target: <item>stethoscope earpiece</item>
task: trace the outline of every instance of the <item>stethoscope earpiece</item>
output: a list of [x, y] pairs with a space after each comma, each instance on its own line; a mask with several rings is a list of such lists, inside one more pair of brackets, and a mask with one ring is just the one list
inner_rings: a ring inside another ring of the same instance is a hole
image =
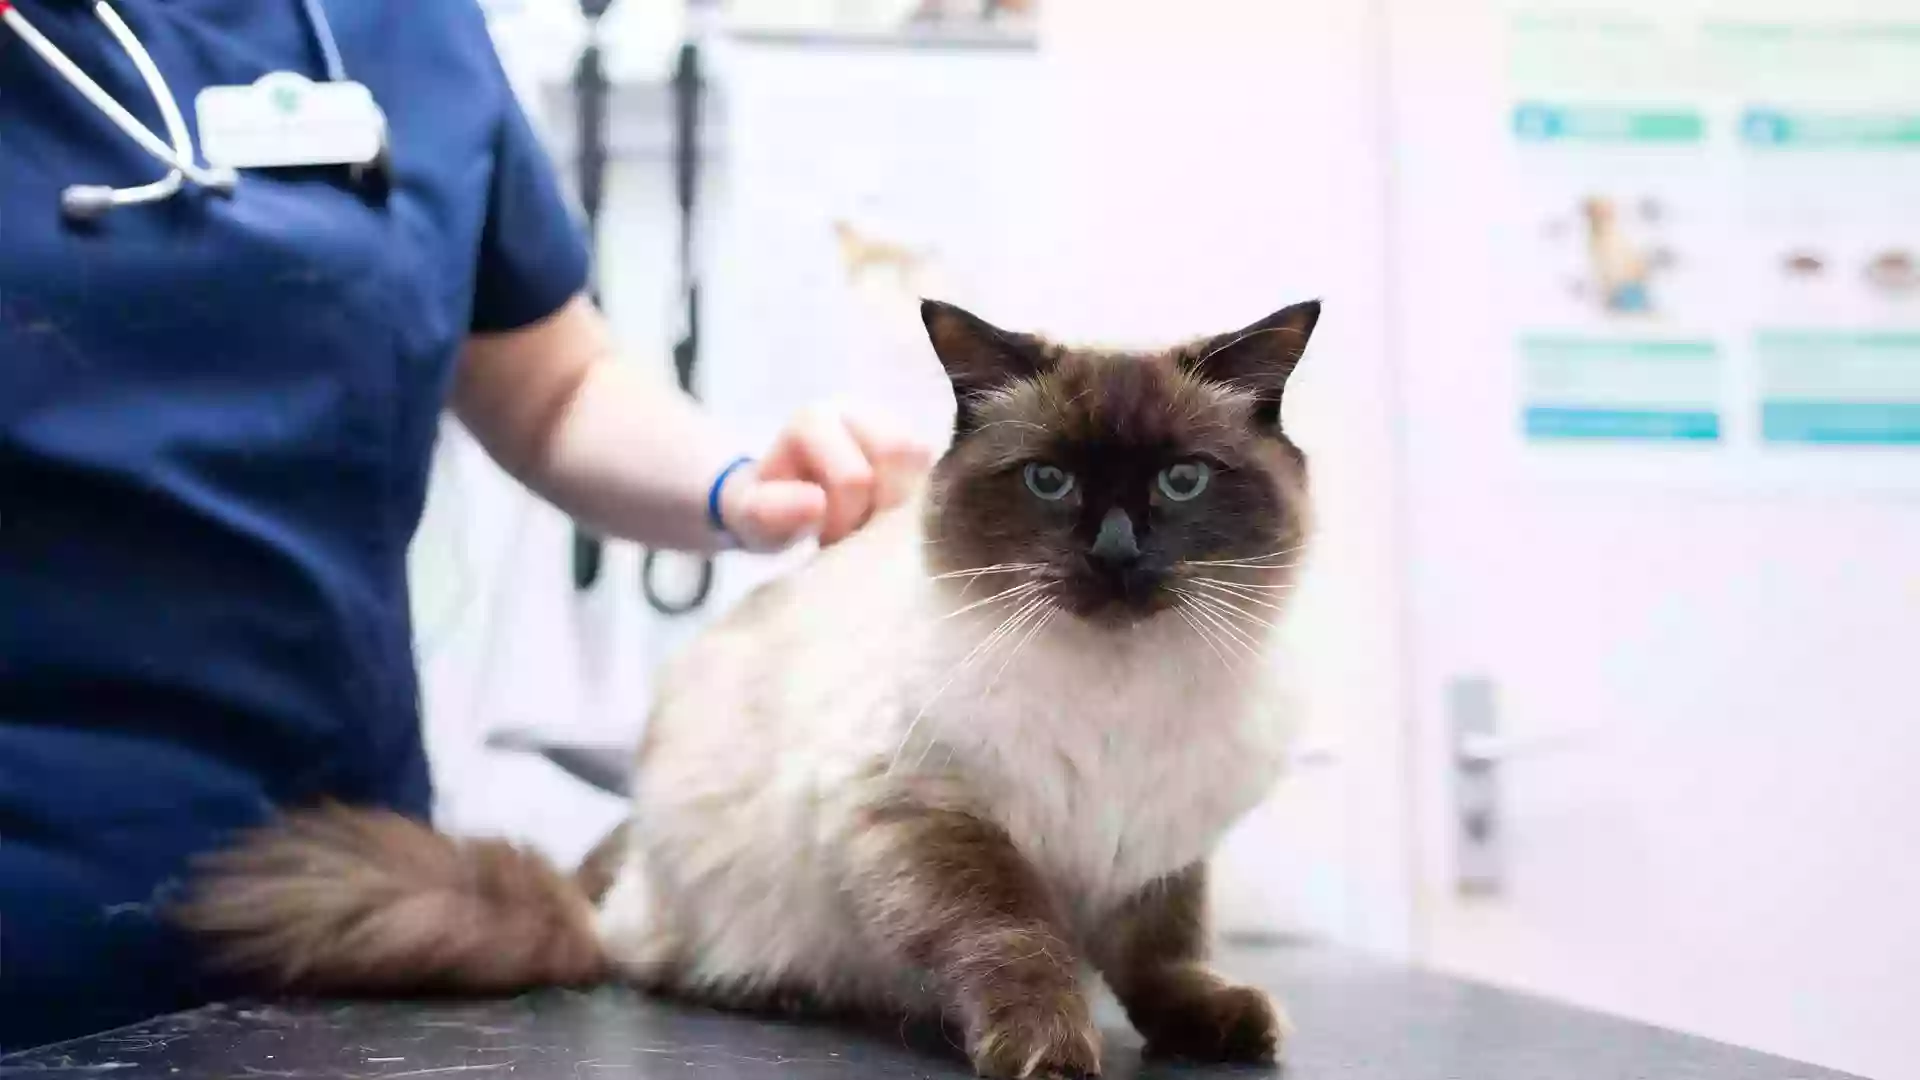
[[[186, 177], [181, 170], [173, 169], [159, 181], [139, 187], [122, 189], [103, 185], [71, 185], [61, 192], [60, 205], [63, 218], [71, 224], [81, 225], [98, 221], [114, 209], [157, 202], [171, 197], [180, 190]], [[237, 171], [225, 166], [199, 171], [196, 181], [205, 190], [222, 197], [231, 197], [237, 187], [239, 178]]]
[[115, 189], [98, 185], [75, 185], [62, 190], [60, 204], [62, 217], [72, 224], [85, 224], [94, 222], [103, 217], [116, 206]]

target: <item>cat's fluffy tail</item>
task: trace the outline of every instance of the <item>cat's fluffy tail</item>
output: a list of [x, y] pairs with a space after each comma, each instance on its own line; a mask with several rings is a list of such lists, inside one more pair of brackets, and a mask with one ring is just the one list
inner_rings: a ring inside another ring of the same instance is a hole
[[593, 906], [586, 889], [537, 854], [497, 839], [457, 840], [391, 812], [329, 807], [288, 816], [202, 862], [183, 901], [172, 910], [173, 920], [204, 941], [215, 969], [269, 991], [309, 995], [509, 994], [540, 986], [588, 984], [603, 979], [608, 968], [595, 934]]

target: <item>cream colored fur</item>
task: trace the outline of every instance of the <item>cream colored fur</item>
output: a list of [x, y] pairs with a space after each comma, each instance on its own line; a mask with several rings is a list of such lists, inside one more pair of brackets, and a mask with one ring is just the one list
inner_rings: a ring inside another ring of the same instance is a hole
[[952, 614], [1019, 582], [1018, 575], [935, 581], [927, 566], [917, 500], [818, 556], [818, 565], [758, 593], [670, 665], [639, 759], [630, 850], [597, 915], [602, 944], [624, 975], [656, 985], [734, 995], [761, 989], [804, 990], [845, 1005], [929, 1005], [912, 973], [891, 967], [862, 933], [843, 894], [843, 862], [861, 799], [896, 778], [940, 786], [1004, 827], [1084, 925], [1140, 887], [1205, 857], [1228, 828], [1268, 794], [1280, 771], [1293, 714], [1275, 658], [1218, 654], [1174, 611], [1129, 627], [1094, 626], [1061, 612], [1034, 616], [991, 648], [974, 650], [1022, 604], [1017, 598]]

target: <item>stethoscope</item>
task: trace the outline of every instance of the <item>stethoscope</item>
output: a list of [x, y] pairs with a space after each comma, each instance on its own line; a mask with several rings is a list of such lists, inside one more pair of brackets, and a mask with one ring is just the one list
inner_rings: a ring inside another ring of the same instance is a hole
[[[164, 177], [150, 183], [128, 187], [87, 184], [70, 185], [61, 191], [61, 212], [71, 223], [93, 221], [118, 208], [154, 203], [173, 197], [188, 181], [218, 196], [231, 197], [238, 184], [238, 171], [230, 167], [198, 164], [192, 138], [175, 96], [147, 49], [106, 0], [94, 0], [93, 12], [136, 67], [160, 111], [168, 136], [164, 140], [130, 113], [45, 36], [8, 0], [0, 0], [0, 20], [128, 137], [170, 170]], [[301, 0], [306, 19], [321, 53], [328, 80], [343, 83], [348, 79], [322, 0]], [[350, 166], [353, 182], [374, 198], [383, 202], [389, 182], [389, 158], [383, 129], [381, 154], [372, 163]]]

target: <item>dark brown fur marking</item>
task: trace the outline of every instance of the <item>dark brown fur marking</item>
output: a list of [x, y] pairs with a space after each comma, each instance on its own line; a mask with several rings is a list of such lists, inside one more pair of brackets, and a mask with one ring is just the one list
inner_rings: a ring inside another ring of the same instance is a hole
[[304, 994], [501, 994], [542, 986], [593, 983], [606, 972], [593, 930], [591, 906], [575, 883], [536, 854], [498, 840], [456, 841], [398, 814], [330, 807], [292, 815], [203, 862], [186, 901], [171, 913], [180, 926], [205, 937], [215, 967], [277, 992]]
[[968, 1052], [981, 1075], [998, 1078], [1089, 1075], [1100, 1071], [1100, 1045], [1078, 977], [1079, 962], [1045, 886], [1000, 828], [968, 813], [901, 795], [871, 805], [854, 853], [854, 900], [862, 920], [882, 946], [937, 978], [965, 1034]]
[[1266, 1063], [1276, 1059], [1286, 1026], [1269, 998], [1262, 991], [1230, 982], [1207, 968], [1206, 957], [1209, 936], [1205, 866], [1198, 865], [1148, 888], [1115, 912], [1096, 935], [1095, 961], [1136, 1029], [1146, 1038], [1148, 1055], [1207, 1062]]

